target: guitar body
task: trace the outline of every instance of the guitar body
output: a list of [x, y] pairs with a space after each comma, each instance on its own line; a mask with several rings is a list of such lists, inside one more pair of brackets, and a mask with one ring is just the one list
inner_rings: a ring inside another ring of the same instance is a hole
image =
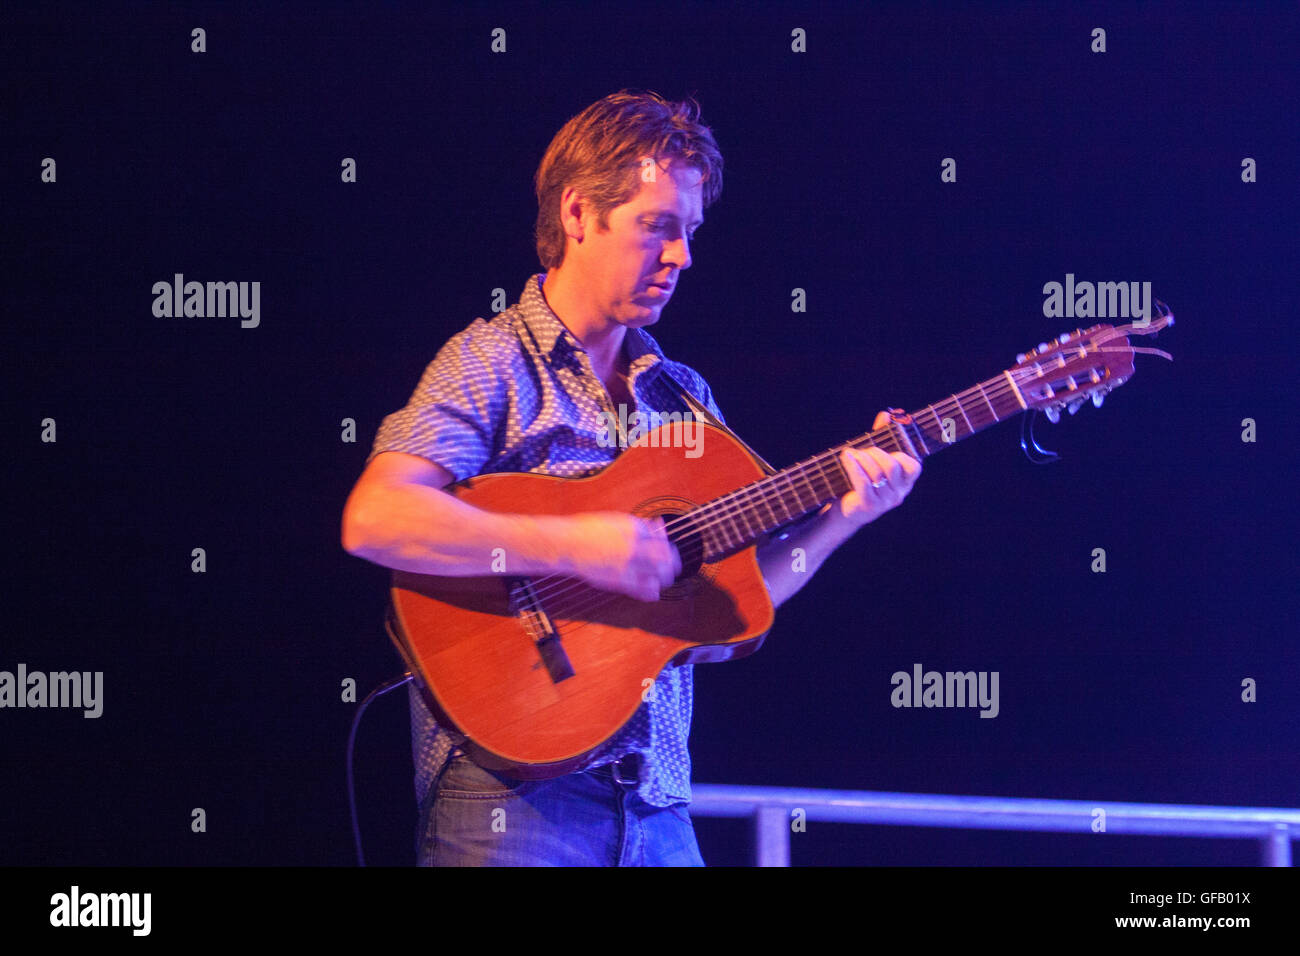
[[[437, 720], [479, 764], [524, 779], [548, 778], [583, 768], [590, 755], [629, 721], [664, 666], [739, 658], [759, 649], [775, 614], [752, 545], [715, 562], [691, 561], [683, 551], [683, 574], [654, 603], [594, 589], [576, 579], [550, 578], [534, 587], [545, 623], [517, 608], [521, 580], [509, 573], [510, 556], [503, 553], [504, 572], [494, 577], [447, 577], [394, 572], [391, 596], [398, 627], [393, 636]], [[646, 518], [677, 515], [764, 477], [763, 469], [742, 445], [720, 429], [696, 422], [703, 431], [699, 457], [689, 458], [682, 447], [655, 447], [674, 425], [652, 431], [596, 475], [577, 479], [525, 474], [496, 474], [472, 478], [445, 489], [459, 499], [489, 512], [564, 515], [590, 511], [618, 511]], [[550, 666], [538, 643], [551, 627], [569, 667]]]

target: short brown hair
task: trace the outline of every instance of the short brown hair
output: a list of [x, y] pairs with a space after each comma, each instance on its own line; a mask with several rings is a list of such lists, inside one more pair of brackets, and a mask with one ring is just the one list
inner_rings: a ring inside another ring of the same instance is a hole
[[700, 107], [692, 96], [677, 104], [655, 93], [625, 90], [606, 96], [570, 119], [550, 142], [534, 177], [539, 209], [535, 229], [537, 250], [542, 266], [548, 270], [560, 266], [566, 251], [566, 234], [561, 223], [559, 204], [564, 190], [573, 185], [593, 204], [600, 228], [608, 228], [608, 212], [633, 198], [640, 188], [640, 158], [651, 155], [657, 163], [665, 159], [681, 160], [702, 172], [702, 206], [707, 209], [721, 194], [723, 159], [710, 129], [698, 122]]

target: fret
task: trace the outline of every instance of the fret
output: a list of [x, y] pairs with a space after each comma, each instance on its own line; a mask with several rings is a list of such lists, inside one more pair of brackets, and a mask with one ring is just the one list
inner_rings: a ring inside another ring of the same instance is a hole
[[1013, 380], [1009, 390], [1001, 379], [996, 378], [988, 380], [984, 383], [996, 397], [996, 403], [1002, 419], [1014, 413], [1025, 409], [1021, 404], [1019, 393]]
[[815, 471], [818, 466], [816, 458], [812, 458], [804, 463], [799, 470], [803, 486], [803, 493], [804, 497], [801, 503], [805, 512], [819, 507], [822, 502], [822, 497], [814, 482]]
[[759, 536], [755, 532], [762, 531], [764, 524], [761, 512], [757, 508], [763, 500], [764, 485], [760, 483], [745, 491], [737, 503], [740, 513], [745, 519], [745, 536], [749, 538]]
[[920, 442], [924, 456], [929, 456], [931, 452], [927, 444], [924, 439], [920, 425], [913, 416], [911, 425], [905, 425], [904, 428], [912, 428], [915, 434], [916, 440]]
[[771, 476], [775, 486], [780, 489], [782, 505], [787, 514], [787, 520], [797, 517], [800, 513], [801, 497], [794, 482], [793, 473], [799, 469], [797, 465]]
[[770, 516], [771, 528], [780, 524], [771, 500], [771, 491], [765, 481], [759, 484], [759, 490], [762, 502]]
[[[728, 513], [724, 512], [721, 517], [719, 526], [724, 536], [724, 544], [726, 551], [739, 545], [743, 540], [743, 536], [739, 534], [739, 529], [735, 525], [734, 516], [734, 512]], [[728, 522], [734, 527], [737, 532], [736, 539], [734, 543], [731, 539], [731, 535], [727, 528]]]
[[[957, 395], [949, 395], [948, 401], [953, 403], [957, 408], [958, 414], [962, 416], [962, 421], [966, 421], [966, 434], [975, 434], [975, 425], [971, 423], [970, 416], [966, 414], [966, 407], [962, 405], [961, 399], [957, 398]], [[953, 440], [956, 441], [958, 437], [957, 428], [957, 420], [953, 419]]]
[[[926, 406], [935, 420], [937, 435], [939, 441], [944, 444], [949, 444], [943, 425], [942, 421], [933, 405]], [[955, 431], [955, 422], [954, 425], [954, 442], [956, 438]]]
[[904, 442], [908, 440], [907, 437], [905, 427], [895, 422], [891, 417], [888, 427], [890, 436], [898, 451], [915, 458], [914, 450], [909, 443], [908, 447], [904, 447]]
[[782, 514], [778, 516], [783, 524], [797, 517], [799, 513], [797, 498], [792, 500], [793, 487], [789, 475], [789, 468], [771, 477], [770, 482], [776, 491]]
[[831, 492], [830, 499], [837, 498], [848, 491], [851, 487], [851, 483], [840, 461], [837, 454], [827, 462], [825, 467], [830, 470], [830, 475], [827, 479]]
[[[937, 436], [941, 442], [943, 437], [942, 425], [932, 405], [927, 405], [923, 411], [928, 411], [935, 422], [937, 430]], [[918, 419], [921, 413], [918, 413]]]
[[700, 509], [695, 519], [697, 524], [701, 531], [705, 556], [711, 556], [723, 552], [725, 548], [716, 530], [710, 523], [709, 510], [707, 506]]
[[797, 502], [800, 514], [805, 513], [817, 504], [817, 494], [811, 483], [808, 472], [811, 465], [811, 460], [800, 463], [797, 468], [792, 470], [791, 479], [797, 494]]
[[975, 388], [979, 389], [981, 396], [989, 406], [990, 410], [993, 415], [995, 422], [997, 422], [1001, 420], [986, 394], [981, 383], [977, 383]]
[[1008, 370], [1003, 373], [1006, 377], [1017, 400], [1022, 410], [1027, 410], [1027, 405], [1024, 400], [1020, 390], [1015, 381], [1010, 371]]
[[[952, 394], [945, 401], [949, 402], [956, 408], [960, 415], [960, 421], [965, 424], [967, 430], [967, 434], [973, 434], [979, 429], [972, 416], [978, 414], [977, 410], [973, 408], [968, 412], [962, 399], [959, 394]], [[966, 400], [970, 400], [969, 394]]]
[[791, 522], [837, 498], [851, 487], [834, 451], [829, 451], [762, 480], [748, 495], [752, 502], [760, 503], [770, 517], [770, 523], [765, 520], [756, 503], [746, 508], [746, 515], [756, 519], [757, 529], [746, 527], [747, 541]]
[[817, 507], [822, 500], [823, 495], [817, 484], [817, 480], [820, 476], [820, 463], [817, 457], [805, 462], [799, 469], [806, 492], [808, 504], [812, 507]]
[[825, 491], [819, 494], [819, 498], [826, 500], [831, 500], [838, 497], [835, 485], [831, 479], [827, 474], [827, 468], [830, 466], [838, 467], [837, 455], [833, 455], [829, 460], [825, 459], [819, 460], [818, 465], [817, 477], [825, 486]]
[[786, 514], [785, 522], [796, 517], [796, 513], [791, 508], [787, 494], [781, 488], [779, 482], [784, 481], [789, 482], [786, 472], [781, 472], [771, 478], [773, 486], [776, 490], [778, 495], [778, 500]]
[[704, 554], [707, 557], [721, 553], [725, 550], [718, 535], [713, 527], [706, 526], [708, 522], [708, 507], [700, 509], [701, 513], [696, 520], [701, 528], [701, 532]]
[[966, 424], [970, 434], [974, 434], [977, 430], [969, 418], [965, 410], [963, 405], [956, 395], [950, 396], [951, 400], [952, 399]]
[[762, 521], [758, 514], [757, 507], [758, 500], [755, 496], [755, 492], [761, 491], [761, 485], [756, 487], [739, 489], [733, 496], [733, 506], [738, 519], [744, 522], [743, 527], [744, 536], [747, 540], [752, 532], [752, 524], [761, 526]]
[[743, 492], [737, 502], [737, 514], [743, 523], [744, 540], [749, 541], [757, 536], [757, 531], [762, 529], [763, 523], [757, 515], [756, 510], [751, 500], [753, 493], [753, 488], [749, 491]]

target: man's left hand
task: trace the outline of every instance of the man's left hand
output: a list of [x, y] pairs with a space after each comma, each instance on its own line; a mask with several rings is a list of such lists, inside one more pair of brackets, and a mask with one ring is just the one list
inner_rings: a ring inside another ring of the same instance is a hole
[[[922, 469], [920, 462], [905, 453], [899, 452], [888, 453], [876, 447], [862, 449], [847, 448], [841, 453], [840, 462], [852, 483], [853, 489], [840, 498], [836, 506], [844, 517], [858, 526], [869, 523], [900, 504], [911, 490]], [[871, 428], [877, 431], [890, 423], [890, 412], [882, 411], [877, 416]]]

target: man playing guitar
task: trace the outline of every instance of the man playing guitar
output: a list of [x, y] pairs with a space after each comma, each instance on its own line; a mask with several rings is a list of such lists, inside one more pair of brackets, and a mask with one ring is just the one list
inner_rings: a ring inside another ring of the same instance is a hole
[[[478, 319], [446, 344], [426, 370], [406, 407], [384, 419], [364, 471], [343, 509], [342, 544], [346, 552], [398, 571], [450, 577], [491, 576], [494, 561], [508, 561], [511, 575], [562, 575], [606, 592], [655, 603], [682, 571], [682, 558], [662, 522], [611, 511], [545, 516], [483, 511], [441, 489], [476, 475], [512, 471], [580, 478], [616, 460], [620, 443], [599, 440], [622, 406], [643, 412], [682, 412], [679, 381], [715, 419], [722, 419], [705, 381], [689, 367], [668, 360], [645, 329], [656, 323], [691, 260], [691, 238], [721, 190], [722, 157], [693, 100], [672, 103], [655, 94], [623, 92], [605, 97], [569, 121], [553, 139], [536, 174], [538, 255], [547, 272], [530, 278], [518, 303], [489, 320]], [[691, 665], [667, 666], [631, 720], [590, 758], [589, 767], [547, 779], [522, 781], [477, 765], [434, 720], [419, 693], [411, 694], [419, 805], [418, 862], [425, 865], [703, 865], [688, 812], [690, 762], [686, 747], [692, 703]], [[801, 588], [831, 552], [863, 526], [903, 502], [922, 468], [910, 454], [846, 447], [839, 459], [853, 487], [783, 537], [766, 537], [757, 547], [758, 563], [774, 608]], [[791, 567], [794, 548], [804, 551], [800, 571]], [[890, 417], [882, 411], [873, 427], [885, 427]]]

